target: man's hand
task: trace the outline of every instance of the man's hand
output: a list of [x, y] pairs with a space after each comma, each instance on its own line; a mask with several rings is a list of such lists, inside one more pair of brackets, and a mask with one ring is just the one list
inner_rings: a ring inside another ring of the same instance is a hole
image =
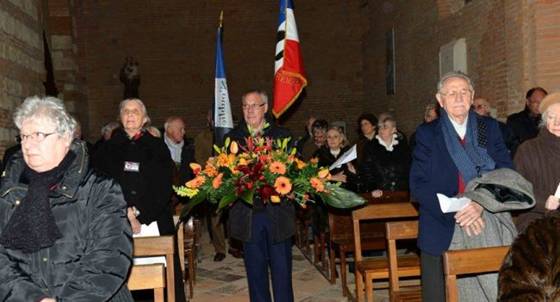
[[548, 210], [557, 210], [560, 205], [559, 200], [560, 199], [552, 195], [550, 195], [547, 199], [545, 203], [545, 208]]
[[52, 298], [43, 298], [43, 299], [38, 302], [56, 302], [56, 300]]
[[456, 222], [457, 223], [462, 227], [468, 226], [470, 225], [476, 220], [481, 217], [483, 210], [482, 206], [481, 206], [477, 203], [473, 201], [471, 201], [468, 205], [458, 212], [457, 212], [455, 216]]
[[331, 176], [331, 180], [339, 182], [346, 183], [347, 179], [347, 177], [342, 170], [341, 172], [340, 172], [336, 174]]
[[373, 198], [378, 198], [382, 197], [383, 193], [383, 191], [378, 189], [379, 190], [375, 190], [371, 192], [371, 194]]
[[485, 226], [484, 221], [482, 217], [480, 217], [477, 219], [471, 224], [467, 226], [463, 227], [463, 228], [466, 232], [468, 236], [475, 236], [480, 234], [484, 228]]
[[141, 228], [141, 224], [138, 219], [137, 219], [133, 210], [132, 207], [128, 207], [127, 214], [128, 219], [131, 225], [133, 234], [137, 234], [140, 233]]

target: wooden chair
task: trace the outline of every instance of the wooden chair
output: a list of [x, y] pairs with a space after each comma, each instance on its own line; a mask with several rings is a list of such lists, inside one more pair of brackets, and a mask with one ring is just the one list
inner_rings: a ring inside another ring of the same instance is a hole
[[444, 263], [444, 270], [446, 282], [446, 302], [454, 302], [458, 301], [457, 284], [457, 275], [490, 273], [499, 271], [504, 259], [510, 248], [510, 246], [501, 246], [497, 247], [481, 248], [473, 249], [448, 251], [444, 253], [443, 259]]
[[164, 289], [166, 285], [165, 271], [165, 267], [161, 264], [152, 264], [148, 265], [134, 265], [131, 270], [127, 283], [128, 288], [132, 291], [137, 290], [154, 289], [154, 302], [164, 302]]
[[418, 259], [417, 255], [406, 256], [405, 255], [398, 257], [396, 240], [416, 239], [418, 236], [418, 220], [412, 221], [399, 221], [386, 223], [386, 235], [388, 248], [389, 270], [389, 282], [390, 286], [389, 291], [391, 301], [415, 301], [422, 302], [420, 286], [410, 287], [406, 290], [399, 285], [399, 277], [403, 277], [420, 276], [420, 266], [418, 266]]
[[[184, 271], [185, 280], [188, 280], [189, 288], [189, 297], [192, 298], [193, 296], [193, 289], [196, 282], [196, 259], [197, 249], [199, 241], [198, 235], [198, 231], [200, 228], [200, 221], [192, 217], [184, 224], [182, 247], [181, 249], [183, 258], [182, 266]], [[185, 266], [185, 257], [188, 262], [187, 268]]]
[[[149, 237], [142, 237], [134, 238], [134, 244], [133, 257], [160, 256], [165, 256], [167, 265], [164, 269], [162, 264], [151, 265], [134, 265], [128, 280], [129, 290], [153, 288], [146, 286], [149, 284], [158, 285], [158, 287], [154, 287], [154, 298], [156, 299], [163, 293], [160, 293], [161, 276], [160, 271], [165, 270], [166, 279], [167, 297], [167, 302], [175, 302], [175, 298], [174, 267], [173, 263], [174, 251], [174, 236], [168, 235], [167, 236]], [[158, 270], [156, 266], [160, 267]]]
[[[352, 216], [351, 210], [343, 210], [330, 208], [328, 213], [329, 233], [329, 255], [330, 281], [333, 285], [336, 281], [336, 252], [338, 252], [340, 263], [340, 276], [343, 296], [348, 296], [350, 292], [347, 285], [347, 273], [346, 255], [354, 250], [354, 242]], [[383, 222], [371, 221], [361, 225], [362, 250], [385, 250], [386, 246], [385, 235], [385, 226]], [[373, 198], [369, 192], [362, 195], [369, 203], [367, 204], [397, 202], [408, 202], [410, 197], [409, 192], [403, 191], [397, 191], [393, 192], [385, 192], [381, 198]]]
[[[365, 284], [365, 293], [368, 301], [373, 301], [373, 280], [378, 279], [387, 279], [389, 276], [389, 264], [387, 258], [379, 259], [363, 259], [362, 254], [362, 250], [360, 222], [370, 220], [384, 220], [404, 218], [417, 217], [418, 213], [413, 204], [409, 202], [399, 202], [395, 203], [387, 203], [371, 204], [363, 208], [353, 211], [352, 215], [354, 236], [355, 266], [356, 298], [358, 302], [363, 301], [364, 282]], [[417, 257], [411, 262], [407, 261], [406, 264], [403, 260], [403, 265], [408, 266], [419, 266], [419, 261]], [[400, 272], [401, 268], [399, 266], [399, 276], [402, 276]]]

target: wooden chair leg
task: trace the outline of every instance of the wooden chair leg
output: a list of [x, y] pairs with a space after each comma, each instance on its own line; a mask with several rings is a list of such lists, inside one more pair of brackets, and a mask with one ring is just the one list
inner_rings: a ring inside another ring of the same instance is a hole
[[346, 251], [341, 247], [339, 247], [340, 267], [340, 276], [343, 294], [344, 297], [348, 296], [347, 280], [347, 276], [346, 271], [347, 273], [346, 256]]
[[154, 302], [164, 302], [164, 288], [157, 288], [155, 289], [154, 290]]
[[365, 301], [364, 300], [364, 286], [363, 277], [360, 272], [357, 271], [357, 268], [355, 268], [355, 279], [356, 291], [355, 296], [356, 294], [356, 301], [361, 302]]
[[314, 264], [316, 265], [319, 261], [319, 239], [317, 235], [314, 235], [314, 244], [313, 248], [314, 252]]
[[372, 280], [366, 276], [364, 279], [365, 283], [365, 289], [366, 301], [369, 302], [373, 302], [373, 280]]
[[329, 242], [329, 259], [330, 279], [330, 283], [333, 284], [336, 282], [336, 260], [335, 253], [334, 244], [331, 240], [331, 242]]
[[189, 269], [188, 267], [189, 273], [189, 281], [188, 279], [189, 287], [189, 295], [191, 299], [193, 295], [193, 290], [195, 279], [195, 270], [194, 268], [195, 264], [193, 252], [192, 252], [188, 254]]

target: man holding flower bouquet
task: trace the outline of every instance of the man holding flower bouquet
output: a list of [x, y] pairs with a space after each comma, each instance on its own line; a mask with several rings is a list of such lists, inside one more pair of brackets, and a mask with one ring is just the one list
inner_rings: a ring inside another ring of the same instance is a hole
[[[291, 276], [292, 264], [292, 247], [291, 238], [294, 234], [295, 226], [294, 220], [295, 210], [292, 202], [284, 199], [272, 201], [261, 198], [264, 194], [255, 193], [252, 206], [244, 202], [235, 202], [229, 210], [228, 230], [230, 236], [243, 242], [244, 260], [247, 276], [251, 301], [272, 301], [269, 289], [269, 267], [271, 272], [274, 301], [293, 301], [293, 293]], [[290, 138], [290, 132], [286, 129], [275, 126], [272, 122], [268, 122], [265, 116], [268, 109], [268, 98], [265, 92], [253, 89], [242, 96], [242, 107], [244, 120], [234, 129], [227, 134], [228, 138], [235, 142], [242, 148], [247, 148], [247, 137], [261, 137], [267, 139], [277, 139]]]

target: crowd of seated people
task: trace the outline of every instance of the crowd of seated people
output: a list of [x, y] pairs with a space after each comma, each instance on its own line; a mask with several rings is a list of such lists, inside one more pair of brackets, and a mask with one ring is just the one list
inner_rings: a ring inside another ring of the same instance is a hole
[[[499, 122], [490, 116], [490, 102], [484, 98], [474, 98], [473, 84], [467, 76], [459, 73], [442, 78], [437, 88], [437, 102], [430, 102], [425, 108], [423, 121], [408, 141], [398, 126], [397, 116], [384, 112], [377, 116], [371, 113], [363, 113], [357, 119], [357, 139], [350, 143], [346, 130], [325, 119], [310, 118], [306, 123], [304, 135], [296, 141], [299, 156], [306, 161], [316, 157], [320, 166], [329, 167], [356, 144], [357, 159], [331, 168], [332, 181], [340, 182], [342, 186], [357, 193], [367, 193], [374, 197], [380, 197], [389, 192], [412, 190], [412, 196], [420, 205], [420, 234], [419, 245], [421, 249], [425, 298], [434, 301], [442, 300], [441, 254], [448, 249], [456, 222], [469, 236], [481, 234], [485, 228], [482, 212], [486, 210], [473, 200], [466, 209], [452, 215], [442, 213], [436, 205], [435, 193], [447, 193], [450, 197], [462, 194], [471, 180], [499, 168], [513, 168], [533, 184], [536, 206], [519, 213], [514, 220], [520, 232], [559, 207], [558, 197], [554, 194], [560, 179], [560, 93], [549, 94], [540, 86], [527, 91], [525, 109], [508, 117], [507, 123]], [[171, 185], [183, 183], [193, 176], [187, 164], [196, 161], [201, 164], [211, 153], [212, 125], [194, 140], [186, 139], [186, 124], [182, 118], [173, 116], [167, 119], [162, 131], [150, 124], [146, 107], [139, 99], [127, 99], [121, 103], [119, 110], [120, 120], [107, 123], [102, 127], [100, 140], [85, 149], [93, 167], [98, 171], [110, 176], [122, 185], [123, 192], [122, 203], [126, 202], [126, 217], [133, 233], [139, 232], [139, 225], [158, 221], [161, 235], [175, 232], [171, 218], [175, 204], [185, 201], [172, 196]], [[216, 255], [213, 261], [223, 261], [226, 250], [222, 218], [213, 213], [210, 218]], [[320, 203], [311, 207], [314, 233], [328, 232], [327, 219], [328, 208]], [[22, 161], [21, 154], [22, 144], [6, 150], [3, 160], [4, 168]], [[184, 300], [181, 268], [177, 268], [177, 300]], [[72, 119], [73, 139], [80, 142], [79, 124]], [[11, 246], [0, 241], [1, 253]], [[508, 269], [517, 262], [514, 257], [509, 263]], [[66, 152], [76, 147], [65, 144]], [[27, 144], [31, 134], [24, 133]], [[439, 236], [426, 235], [427, 230]], [[58, 101], [48, 100], [55, 106]], [[511, 288], [501, 285], [501, 289]]]

